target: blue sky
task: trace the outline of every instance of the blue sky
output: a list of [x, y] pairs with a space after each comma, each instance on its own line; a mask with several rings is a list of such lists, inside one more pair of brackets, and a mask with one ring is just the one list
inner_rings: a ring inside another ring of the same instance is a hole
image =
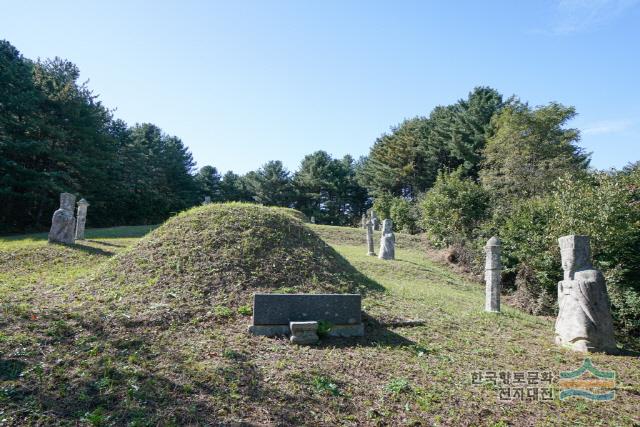
[[582, 130], [582, 145], [594, 154], [592, 164], [598, 168], [621, 167], [640, 156], [640, 0], [485, 1], [432, 2], [426, 1], [198, 1], [113, 1], [105, 2], [33, 1], [3, 1], [0, 18], [0, 34], [29, 58], [61, 56], [77, 64], [90, 86], [107, 106], [118, 109], [114, 114], [130, 123], [151, 121], [188, 144], [199, 166], [210, 164], [223, 171], [247, 172], [270, 160], [279, 159], [294, 171], [304, 155], [322, 148], [336, 156], [366, 154], [376, 137], [405, 118], [428, 114], [434, 106], [453, 103], [478, 85], [490, 85], [506, 96], [514, 94], [536, 106], [553, 101], [576, 106], [579, 116], [570, 124]]

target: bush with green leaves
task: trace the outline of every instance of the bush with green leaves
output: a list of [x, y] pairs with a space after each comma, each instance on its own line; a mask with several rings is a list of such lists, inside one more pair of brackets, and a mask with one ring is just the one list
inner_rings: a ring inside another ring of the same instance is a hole
[[377, 216], [382, 220], [387, 218], [392, 220], [394, 230], [414, 234], [420, 231], [419, 222], [419, 210], [416, 202], [407, 199], [403, 197], [395, 197], [387, 193], [383, 193], [375, 198], [373, 205], [373, 209]]
[[387, 218], [391, 218], [391, 208], [394, 200], [394, 196], [388, 193], [381, 193], [375, 197], [372, 208], [378, 218], [382, 220]]
[[421, 226], [433, 244], [437, 247], [444, 247], [460, 241], [472, 239], [481, 222], [487, 218], [489, 213], [489, 195], [483, 188], [472, 179], [463, 177], [463, 171], [459, 169], [451, 173], [440, 172], [433, 187], [427, 192], [420, 202], [421, 220]]
[[514, 208], [510, 216], [496, 227], [503, 243], [503, 260], [507, 271], [521, 270], [524, 266], [531, 271], [528, 281], [536, 283], [541, 293], [554, 294], [558, 282], [562, 276], [557, 238], [570, 234], [582, 234], [591, 236], [591, 247], [595, 266], [604, 272], [611, 298], [616, 326], [621, 334], [640, 336], [640, 250], [640, 173], [636, 167], [623, 172], [593, 173], [582, 179], [564, 177], [556, 180], [552, 193], [544, 197], [525, 200]]
[[416, 203], [401, 197], [397, 197], [392, 199], [390, 210], [390, 218], [392, 219], [395, 230], [407, 233], [414, 234], [419, 231], [419, 212]]

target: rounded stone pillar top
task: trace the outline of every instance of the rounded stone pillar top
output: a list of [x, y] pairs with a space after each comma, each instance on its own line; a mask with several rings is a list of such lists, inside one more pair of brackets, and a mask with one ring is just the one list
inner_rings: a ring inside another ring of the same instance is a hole
[[89, 204], [86, 200], [86, 199], [83, 198], [76, 203], [79, 205], [84, 205], [89, 206]]
[[501, 242], [499, 238], [495, 236], [493, 236], [488, 240], [486, 245], [487, 247], [496, 246], [500, 246], [501, 244]]

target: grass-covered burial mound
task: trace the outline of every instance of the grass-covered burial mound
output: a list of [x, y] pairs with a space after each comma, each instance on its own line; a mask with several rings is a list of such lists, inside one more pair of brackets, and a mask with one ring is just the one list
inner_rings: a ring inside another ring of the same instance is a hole
[[367, 284], [367, 280], [303, 223], [292, 209], [269, 208], [251, 204], [230, 203], [207, 205], [189, 210], [171, 219], [144, 238], [130, 249], [111, 260], [96, 278], [100, 282], [101, 298], [106, 298], [115, 312], [122, 312], [141, 321], [166, 320], [197, 316], [205, 313], [235, 308], [250, 305], [253, 292], [290, 292], [329, 293], [359, 292]]
[[[259, 425], [284, 423], [298, 411], [291, 413], [290, 386], [267, 383], [264, 379], [282, 371], [268, 365], [275, 360], [272, 351], [298, 352], [285, 341], [248, 335], [253, 292], [357, 292], [375, 284], [365, 277], [305, 225], [299, 212], [289, 209], [268, 208], [255, 205], [233, 203], [204, 205], [177, 215], [125, 250], [120, 241], [92, 240], [72, 247], [46, 246], [42, 250], [59, 252], [59, 256], [72, 252], [92, 265], [82, 268], [64, 257], [64, 273], [44, 274], [44, 281], [31, 276], [14, 285], [11, 303], [0, 303], [0, 406], [8, 406], [7, 425], [136, 425], [235, 425], [245, 417]], [[88, 244], [102, 247], [96, 256]], [[119, 253], [107, 260], [110, 248]], [[297, 405], [307, 405], [303, 396]]]

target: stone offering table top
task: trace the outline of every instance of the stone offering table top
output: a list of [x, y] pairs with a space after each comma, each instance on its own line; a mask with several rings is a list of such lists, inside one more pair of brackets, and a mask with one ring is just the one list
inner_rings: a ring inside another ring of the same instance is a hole
[[254, 294], [253, 321], [250, 332], [255, 334], [272, 336], [289, 334], [289, 322], [322, 321], [332, 325], [328, 335], [339, 336], [363, 336], [364, 330], [361, 319], [361, 294]]

